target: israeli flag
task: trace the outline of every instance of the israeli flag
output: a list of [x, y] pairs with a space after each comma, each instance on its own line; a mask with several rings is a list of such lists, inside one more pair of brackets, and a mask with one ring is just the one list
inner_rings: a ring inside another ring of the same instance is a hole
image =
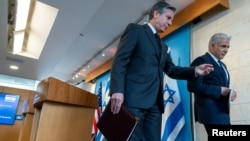
[[169, 78], [168, 76], [164, 74], [164, 105], [165, 109], [164, 113], [162, 117], [162, 131], [161, 136], [162, 134], [161, 140], [164, 141], [174, 141], [181, 130], [185, 123], [185, 121], [184, 114], [180, 97], [180, 94], [178, 88], [177, 81], [174, 79]]

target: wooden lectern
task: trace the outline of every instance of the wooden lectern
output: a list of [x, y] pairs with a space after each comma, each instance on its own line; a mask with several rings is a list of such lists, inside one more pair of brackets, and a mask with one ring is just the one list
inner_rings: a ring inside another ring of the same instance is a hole
[[30, 141], [90, 141], [95, 110], [98, 106], [98, 99], [97, 95], [91, 93], [76, 87], [65, 82], [63, 82], [52, 77], [49, 77], [39, 83], [36, 92], [34, 100], [35, 113], [33, 123], [31, 137]]
[[30, 139], [30, 137], [32, 126], [34, 114], [34, 111], [33, 98], [29, 98], [29, 99], [24, 100], [22, 109], [22, 113], [24, 118], [22, 127], [21, 128], [19, 136], [18, 141], [29, 141]]

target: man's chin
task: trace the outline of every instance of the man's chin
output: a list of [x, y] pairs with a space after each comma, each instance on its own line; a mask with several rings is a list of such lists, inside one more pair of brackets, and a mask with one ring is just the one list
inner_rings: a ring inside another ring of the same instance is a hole
[[164, 31], [165, 30], [162, 30], [158, 31], [158, 33], [163, 33]]
[[168, 28], [163, 28], [165, 29], [161, 29], [159, 32], [158, 30], [158, 33], [162, 33]]

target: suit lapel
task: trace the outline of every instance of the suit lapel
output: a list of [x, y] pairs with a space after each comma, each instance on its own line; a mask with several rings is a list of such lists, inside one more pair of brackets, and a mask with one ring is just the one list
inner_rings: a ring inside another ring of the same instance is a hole
[[228, 78], [227, 79], [223, 77], [224, 78], [224, 82], [225, 86], [229, 87], [227, 86], [229, 86], [230, 78], [228, 71], [224, 63], [222, 63], [222, 64], [225, 69], [225, 70], [221, 67], [220, 67], [216, 61], [207, 53], [205, 54], [206, 58], [210, 60], [211, 63], [212, 61], [213, 66], [217, 66], [218, 68], [218, 70], [219, 68], [221, 72], [226, 73], [224, 74], [228, 76]]
[[154, 34], [153, 33], [149, 26], [147, 24], [143, 25], [144, 29], [144, 30], [146, 34], [150, 40], [152, 44], [152, 46], [154, 49], [156, 53], [159, 60], [160, 60], [161, 53], [160, 55], [159, 52], [159, 46]]

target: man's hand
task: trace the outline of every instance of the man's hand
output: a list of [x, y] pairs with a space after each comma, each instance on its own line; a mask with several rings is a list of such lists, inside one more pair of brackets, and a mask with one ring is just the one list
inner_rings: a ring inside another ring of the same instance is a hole
[[121, 106], [123, 103], [124, 99], [124, 95], [121, 93], [113, 93], [110, 100], [111, 100], [111, 111], [114, 115], [115, 114], [119, 113]]
[[232, 101], [236, 100], [237, 95], [236, 91], [230, 89], [230, 88], [225, 87], [221, 87], [221, 95], [224, 96], [228, 96], [231, 92], [232, 91], [232, 96], [231, 94], [230, 100]]
[[199, 76], [202, 76], [207, 75], [212, 71], [214, 70], [213, 65], [211, 64], [202, 64], [200, 65], [195, 67], [195, 74]]
[[235, 101], [237, 96], [237, 95], [236, 91], [232, 90], [231, 89], [232, 93], [231, 98], [230, 96], [231, 101]]

